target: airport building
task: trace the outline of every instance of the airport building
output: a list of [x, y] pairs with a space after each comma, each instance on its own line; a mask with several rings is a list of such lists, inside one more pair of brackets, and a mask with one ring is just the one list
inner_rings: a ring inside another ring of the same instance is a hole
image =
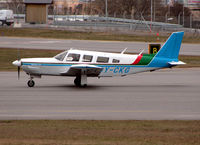
[[59, 14], [67, 14], [65, 13], [71, 14], [75, 14], [75, 11], [77, 10], [75, 10], [78, 6], [83, 7], [84, 7], [86, 3], [90, 1], [91, 0], [54, 0], [54, 6], [56, 10], [56, 13]]
[[59, 14], [62, 14], [63, 12], [66, 13], [65, 11], [69, 12], [73, 12], [75, 8], [79, 3], [79, 0], [54, 0], [54, 7], [56, 8], [56, 12]]
[[48, 6], [54, 1], [50, 0], [24, 0], [24, 4], [26, 5], [25, 20], [25, 22], [30, 23], [38, 23], [42, 24], [47, 23], [48, 17]]

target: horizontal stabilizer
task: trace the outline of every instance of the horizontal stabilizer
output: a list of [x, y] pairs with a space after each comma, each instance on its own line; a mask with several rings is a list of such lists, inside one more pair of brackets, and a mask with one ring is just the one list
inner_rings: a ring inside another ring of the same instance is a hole
[[182, 65], [187, 64], [181, 61], [177, 61], [179, 62], [171, 61], [173, 62], [167, 62], [171, 65], [174, 66], [178, 65]]

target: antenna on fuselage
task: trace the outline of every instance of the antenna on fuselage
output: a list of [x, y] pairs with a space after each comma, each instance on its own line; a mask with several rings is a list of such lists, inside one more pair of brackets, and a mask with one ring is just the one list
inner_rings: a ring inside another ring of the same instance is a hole
[[138, 54], [141, 55], [144, 51], [145, 49], [144, 49]]
[[126, 48], [121, 52], [121, 54], [125, 54], [123, 53], [128, 49]]

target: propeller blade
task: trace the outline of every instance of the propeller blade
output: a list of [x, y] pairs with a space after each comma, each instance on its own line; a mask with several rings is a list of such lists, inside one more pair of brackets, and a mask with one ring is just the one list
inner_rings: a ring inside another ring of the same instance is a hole
[[[19, 62], [21, 58], [20, 55], [20, 49], [18, 48], [17, 56], [18, 60]], [[18, 81], [20, 78], [20, 69], [21, 65], [19, 66], [18, 67]], [[20, 63], [21, 63], [21, 62], [20, 61]]]
[[18, 81], [20, 77], [20, 66], [18, 66]]

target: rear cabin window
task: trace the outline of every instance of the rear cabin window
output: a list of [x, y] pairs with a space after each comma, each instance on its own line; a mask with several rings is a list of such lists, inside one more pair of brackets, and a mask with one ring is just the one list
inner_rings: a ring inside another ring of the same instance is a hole
[[119, 63], [121, 61], [117, 59], [113, 59], [112, 62], [113, 63]]
[[97, 60], [97, 62], [102, 63], [108, 63], [109, 59], [108, 57], [98, 57]]
[[77, 61], [78, 62], [80, 58], [80, 54], [70, 53], [67, 57], [66, 61]]
[[91, 62], [93, 57], [94, 56], [88, 55], [84, 55], [83, 58], [83, 60], [81, 61], [86, 62]]

